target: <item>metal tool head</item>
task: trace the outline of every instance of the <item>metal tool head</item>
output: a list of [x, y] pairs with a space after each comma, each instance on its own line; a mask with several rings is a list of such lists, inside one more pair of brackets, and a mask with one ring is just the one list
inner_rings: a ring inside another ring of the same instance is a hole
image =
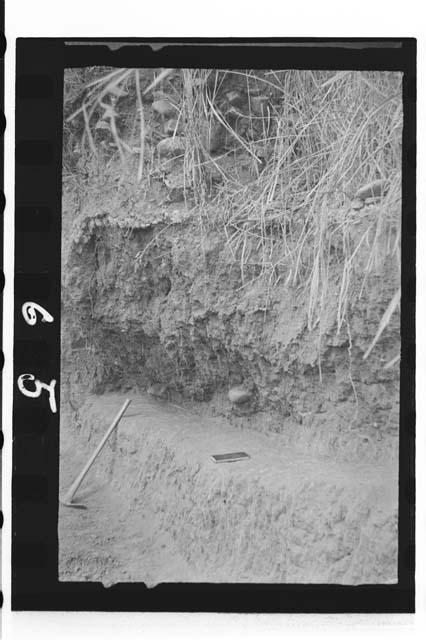
[[86, 505], [85, 505], [81, 503], [72, 502], [72, 497], [65, 496], [61, 498], [59, 498], [59, 502], [63, 505], [67, 507], [71, 507], [81, 509], [87, 509]]

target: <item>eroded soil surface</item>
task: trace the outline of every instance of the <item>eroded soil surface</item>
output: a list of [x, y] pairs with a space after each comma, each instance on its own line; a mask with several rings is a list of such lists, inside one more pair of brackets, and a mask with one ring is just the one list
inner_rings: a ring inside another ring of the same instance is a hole
[[[153, 512], [142, 508], [134, 509], [113, 490], [109, 483], [97, 480], [90, 477], [77, 496], [85, 504], [86, 509], [69, 508], [60, 504], [59, 521], [60, 551], [60, 580], [65, 581], [100, 581], [106, 586], [120, 582], [138, 582], [143, 581], [149, 586], [156, 583], [159, 575], [166, 582], [182, 581], [189, 582], [196, 579], [196, 573], [179, 553], [170, 535], [160, 530]], [[74, 478], [76, 471], [81, 468], [85, 462], [84, 456], [76, 456], [71, 448], [62, 452], [61, 458], [62, 466], [61, 489], [65, 490]]]
[[[397, 577], [397, 475], [395, 464], [388, 465], [339, 463], [330, 459], [316, 459], [279, 445], [279, 437], [235, 428], [218, 419], [200, 418], [183, 408], [142, 395], [133, 395], [131, 405], [75, 497], [88, 507], [84, 510], [60, 506], [59, 519], [60, 579], [67, 581], [102, 581], [106, 586], [118, 582], [145, 582], [149, 587], [161, 582], [323, 582], [350, 584], [395, 582]], [[61, 490], [68, 487], [96, 446], [125, 397], [118, 394], [90, 397], [78, 421], [63, 428], [61, 440]], [[210, 454], [245, 450], [250, 456], [250, 460], [229, 464], [214, 464]]]

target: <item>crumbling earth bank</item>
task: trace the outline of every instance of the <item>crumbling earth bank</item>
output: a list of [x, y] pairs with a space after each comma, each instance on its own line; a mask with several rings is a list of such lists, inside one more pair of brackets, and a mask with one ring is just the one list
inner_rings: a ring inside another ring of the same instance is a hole
[[[66, 470], [71, 451], [78, 451], [82, 461], [93, 450], [125, 396], [140, 399], [154, 382], [165, 386], [167, 403], [177, 403], [188, 412], [182, 422], [160, 404], [145, 418], [126, 419], [96, 465], [97, 476], [109, 484], [120, 507], [120, 520], [112, 531], [102, 534], [106, 518], [93, 498], [93, 521], [86, 521], [87, 537], [72, 540], [76, 515], [65, 513], [60, 518], [61, 575], [66, 579], [100, 579], [107, 583], [134, 579], [152, 584], [163, 581], [333, 582], [347, 584], [396, 582], [397, 576], [397, 472], [399, 393], [398, 367], [383, 368], [394, 357], [399, 345], [399, 320], [395, 313], [368, 359], [362, 358], [398, 285], [398, 275], [386, 257], [359, 299], [359, 278], [354, 277], [347, 317], [340, 334], [336, 332], [336, 311], [340, 281], [331, 264], [328, 292], [320, 323], [307, 330], [307, 290], [286, 284], [285, 272], [275, 287], [270, 287], [253, 259], [252, 271], [242, 273], [240, 260], [230, 252], [222, 229], [180, 208], [133, 215], [106, 207], [87, 208], [77, 218], [64, 197], [64, 209], [61, 407], [61, 477]], [[249, 463], [223, 466], [208, 462], [210, 454], [244, 449], [243, 436], [252, 457]], [[253, 389], [248, 406], [232, 406], [228, 398], [229, 387], [241, 383]], [[141, 513], [150, 514], [151, 530], [147, 535]], [[171, 556], [180, 559], [172, 569], [164, 571]], [[131, 563], [127, 563], [124, 548], [131, 548]], [[88, 556], [98, 558], [91, 570]], [[157, 543], [159, 531], [163, 537], [161, 549]], [[116, 393], [112, 409], [109, 393]], [[213, 419], [221, 427], [208, 427]]]
[[[306, 314], [307, 292], [287, 285], [283, 277], [276, 287], [269, 287], [266, 278], [242, 278], [240, 262], [231, 255], [222, 232], [203, 229], [197, 217], [174, 223], [166, 218], [156, 224], [126, 223], [120, 211], [102, 218], [91, 216], [74, 224], [63, 274], [63, 308], [62, 379], [73, 407], [78, 408], [88, 391], [146, 389], [156, 381], [166, 386], [168, 399], [191, 401], [194, 409], [202, 413], [225, 415], [230, 421], [241, 426], [280, 433], [285, 440], [320, 453], [351, 459], [378, 459], [396, 455], [399, 406], [398, 364], [386, 370], [382, 367], [397, 354], [399, 341], [399, 319], [396, 313], [367, 360], [362, 357], [373, 338], [388, 303], [398, 286], [398, 276], [389, 260], [370, 280], [360, 301], [355, 296], [357, 282], [341, 332], [336, 335], [336, 313], [340, 281], [330, 278], [329, 292], [320, 324], [308, 332]], [[230, 386], [241, 383], [253, 385], [253, 399], [246, 411], [231, 408], [226, 393]]]

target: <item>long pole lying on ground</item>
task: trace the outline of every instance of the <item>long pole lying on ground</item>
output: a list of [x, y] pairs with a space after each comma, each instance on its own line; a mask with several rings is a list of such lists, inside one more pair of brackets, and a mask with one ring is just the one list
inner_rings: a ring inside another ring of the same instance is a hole
[[82, 508], [87, 508], [82, 503], [73, 503], [72, 500], [79, 487], [92, 465], [98, 455], [104, 446], [109, 437], [118, 424], [131, 401], [130, 399], [126, 399], [123, 405], [111, 424], [101, 441], [81, 472], [72, 484], [64, 496], [59, 500], [62, 504], [69, 507]]

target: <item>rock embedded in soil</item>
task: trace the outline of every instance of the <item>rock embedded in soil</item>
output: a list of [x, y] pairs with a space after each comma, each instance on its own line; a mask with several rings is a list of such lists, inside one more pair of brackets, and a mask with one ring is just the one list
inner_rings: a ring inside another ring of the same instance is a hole
[[246, 402], [250, 400], [252, 396], [252, 394], [246, 387], [242, 386], [235, 386], [230, 389], [228, 393], [228, 397], [231, 402], [238, 405]]
[[379, 198], [387, 193], [388, 185], [388, 181], [384, 179], [380, 179], [371, 182], [365, 185], [358, 190], [355, 195], [355, 198], [364, 201], [369, 198]]
[[157, 150], [160, 156], [174, 156], [183, 154], [185, 150], [186, 144], [186, 138], [183, 136], [175, 136], [166, 138], [160, 141], [157, 146]]
[[152, 105], [152, 109], [159, 114], [163, 116], [170, 116], [176, 114], [176, 109], [170, 101], [163, 99], [153, 101]]
[[166, 386], [161, 384], [156, 383], [151, 385], [147, 388], [147, 393], [155, 397], [160, 398], [165, 398], [167, 394], [167, 391]]

